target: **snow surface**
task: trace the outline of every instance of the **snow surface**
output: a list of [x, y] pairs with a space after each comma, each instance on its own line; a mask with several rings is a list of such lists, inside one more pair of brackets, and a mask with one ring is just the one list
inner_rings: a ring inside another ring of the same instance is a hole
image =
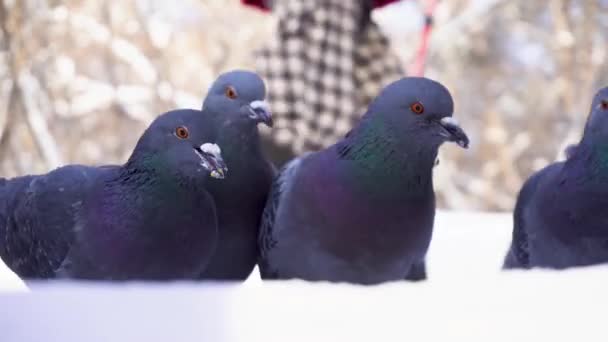
[[27, 288], [24, 283], [20, 280], [18, 276], [12, 272], [3, 262], [0, 258], [0, 293], [5, 292], [14, 292], [18, 291], [20, 292], [27, 291]]
[[500, 266], [510, 238], [511, 222], [510, 215], [457, 212], [438, 212], [435, 233], [429, 254], [429, 281], [418, 283], [401, 282], [369, 287], [340, 284], [312, 284], [299, 281], [262, 283], [255, 272], [245, 284], [209, 284], [181, 283], [149, 284], [133, 283], [109, 285], [96, 283], [56, 282], [30, 284], [30, 291], [24, 293], [24, 284], [0, 264], [0, 342], [53, 341], [214, 341], [312, 342], [320, 341], [606, 341], [608, 336], [603, 313], [608, 301], [605, 291], [608, 280], [608, 274], [602, 266], [559, 272], [550, 271], [500, 272]]

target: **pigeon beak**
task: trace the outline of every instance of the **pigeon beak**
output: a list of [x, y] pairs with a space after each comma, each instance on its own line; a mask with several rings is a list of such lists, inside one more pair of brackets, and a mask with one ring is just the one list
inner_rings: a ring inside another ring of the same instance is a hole
[[263, 123], [269, 127], [273, 127], [273, 121], [271, 112], [268, 103], [260, 100], [252, 101], [248, 106], [248, 112], [249, 118], [253, 120], [257, 123]]
[[444, 117], [439, 121], [440, 129], [439, 134], [448, 141], [455, 142], [461, 147], [466, 149], [469, 145], [469, 138], [453, 117]]
[[209, 143], [205, 143], [198, 147], [193, 148], [201, 160], [201, 164], [205, 169], [209, 171], [212, 178], [220, 179], [224, 179], [227, 173], [228, 169], [221, 155], [221, 151], [218, 145]]

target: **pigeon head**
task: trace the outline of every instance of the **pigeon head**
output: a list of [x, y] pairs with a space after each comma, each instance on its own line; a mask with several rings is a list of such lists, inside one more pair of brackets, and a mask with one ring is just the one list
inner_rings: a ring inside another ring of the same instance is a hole
[[585, 127], [584, 136], [598, 142], [602, 140], [608, 141], [608, 86], [598, 91], [595, 96], [592, 103], [589, 116]]
[[222, 157], [220, 147], [213, 142], [214, 138], [212, 129], [204, 123], [201, 112], [197, 110], [174, 110], [165, 113], [156, 118], [144, 133], [138, 142], [129, 162], [141, 163], [159, 170], [169, 170], [173, 173], [189, 179], [198, 179], [201, 172], [205, 172], [214, 178], [224, 179], [228, 169]]
[[236, 70], [221, 74], [209, 89], [207, 96], [203, 104], [203, 110], [207, 110], [215, 114], [225, 123], [234, 123], [254, 126], [258, 123], [262, 123], [272, 128], [273, 123], [272, 116], [268, 105], [265, 101], [266, 91], [263, 80], [254, 72], [242, 70]]
[[369, 107], [369, 112], [376, 116], [382, 117], [385, 122], [403, 132], [403, 134], [436, 146], [441, 145], [444, 141], [454, 142], [464, 148], [468, 148], [469, 140], [466, 134], [453, 117], [453, 101], [450, 93], [444, 86], [437, 82], [424, 77], [406, 77], [394, 82], [386, 87], [382, 91]]

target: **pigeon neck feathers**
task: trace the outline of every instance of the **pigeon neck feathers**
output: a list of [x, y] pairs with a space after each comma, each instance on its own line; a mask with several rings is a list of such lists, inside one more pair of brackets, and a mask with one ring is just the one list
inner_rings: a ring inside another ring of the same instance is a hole
[[349, 133], [342, 141], [337, 144], [338, 158], [350, 161], [347, 171], [356, 175], [359, 184], [368, 189], [384, 192], [396, 191], [403, 194], [406, 189], [408, 194], [425, 193], [432, 188], [432, 170], [437, 154], [438, 146], [424, 143], [425, 139], [419, 139], [418, 132], [414, 129], [403, 132], [397, 132], [395, 127], [389, 126], [377, 116], [366, 114], [363, 118], [359, 126]]
[[193, 186], [204, 186], [209, 177], [203, 169], [197, 177], [185, 177], [181, 175], [167, 163], [165, 158], [161, 155], [151, 154], [153, 155], [137, 155], [137, 157], [129, 159], [119, 173], [116, 182], [123, 184], [135, 190], [139, 188], [154, 188], [160, 191], [168, 193], [178, 193], [182, 191], [192, 189]]
[[[216, 139], [226, 155], [240, 153], [261, 151], [261, 147], [259, 131], [256, 123], [252, 121], [239, 119], [240, 113], [218, 113], [206, 107], [203, 112], [209, 119], [210, 124], [211, 124], [216, 135]], [[250, 155], [248, 153], [242, 155]]]
[[571, 173], [578, 176], [583, 175], [583, 179], [607, 181], [608, 179], [608, 143], [598, 143], [590, 141], [592, 139], [584, 137], [578, 145], [566, 162], [566, 166], [567, 170], [578, 170], [578, 172]]
[[587, 119], [581, 141], [576, 148], [570, 149], [571, 158], [569, 158], [570, 163], [566, 163], [570, 167], [577, 167], [582, 170], [586, 171], [588, 177], [590, 173], [593, 178], [600, 178], [604, 180], [608, 178], [608, 119], [607, 115], [608, 107], [608, 88], [602, 88], [595, 95], [591, 105], [590, 112]]

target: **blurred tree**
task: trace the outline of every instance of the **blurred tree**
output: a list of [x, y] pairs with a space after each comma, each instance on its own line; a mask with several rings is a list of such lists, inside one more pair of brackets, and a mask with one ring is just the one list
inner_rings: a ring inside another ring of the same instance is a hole
[[[159, 0], [91, 1], [61, 0], [0, 0], [0, 175], [4, 177], [45, 171], [62, 163], [73, 162], [92, 164], [116, 163], [124, 160], [147, 123], [162, 111], [178, 107], [199, 107], [209, 84], [219, 72], [236, 67], [254, 68], [253, 51], [269, 39], [276, 18], [241, 6], [238, 0], [187, 0], [166, 2]], [[520, 186], [531, 172], [562, 156], [565, 146], [579, 138], [594, 90], [607, 84], [608, 0], [552, 0], [548, 2], [517, 0], [441, 0], [435, 12], [435, 26], [430, 43], [427, 76], [440, 80], [449, 87], [455, 97], [457, 117], [470, 134], [472, 142], [471, 150], [463, 152], [448, 146], [441, 151], [441, 164], [435, 169], [439, 204], [447, 208], [510, 210]], [[423, 22], [414, 2], [402, 3], [377, 10], [378, 23], [388, 34], [404, 65], [410, 63], [414, 57], [422, 28], [400, 29], [405, 22]], [[380, 20], [383, 12], [395, 13], [391, 20]]]

